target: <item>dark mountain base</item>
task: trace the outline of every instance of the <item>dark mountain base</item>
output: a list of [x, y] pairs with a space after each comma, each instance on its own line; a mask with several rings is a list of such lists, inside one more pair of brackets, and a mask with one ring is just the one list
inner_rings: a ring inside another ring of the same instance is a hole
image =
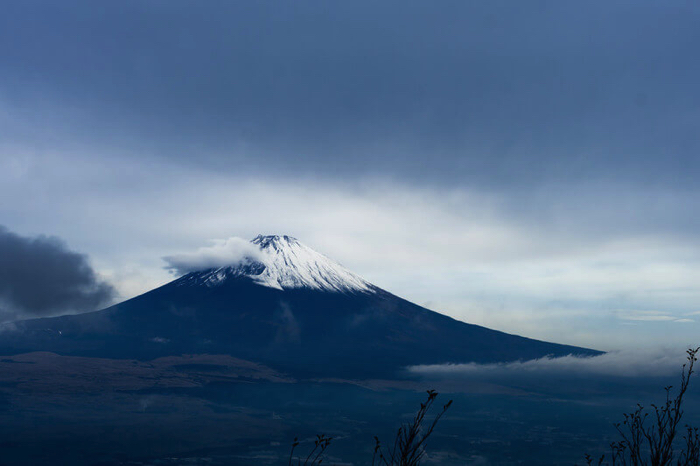
[[372, 293], [332, 293], [301, 289], [281, 291], [257, 285], [244, 277], [212, 287], [197, 285], [182, 279], [105, 310], [87, 314], [34, 320], [16, 323], [14, 330], [5, 330], [0, 347], [0, 354], [15, 354], [31, 351], [52, 351], [60, 354], [110, 358], [131, 358], [146, 360], [169, 355], [194, 354], [225, 354], [265, 364], [296, 376], [375, 377], [394, 377], [407, 365], [455, 362], [500, 362], [570, 354], [595, 355], [596, 351], [524, 338], [461, 322], [423, 308], [379, 289]]

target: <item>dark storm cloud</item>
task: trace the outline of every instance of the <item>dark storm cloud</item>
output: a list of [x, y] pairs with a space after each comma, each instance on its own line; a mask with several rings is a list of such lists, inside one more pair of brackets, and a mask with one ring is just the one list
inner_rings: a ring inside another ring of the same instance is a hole
[[34, 238], [22, 237], [0, 226], [0, 319], [36, 317], [64, 312], [76, 312], [93, 310], [106, 303], [114, 296], [114, 290], [110, 285], [99, 280], [87, 260], [86, 256], [69, 250], [62, 241], [54, 237], [39, 236]]
[[[0, 15], [0, 95], [16, 116], [9, 125], [17, 138], [54, 142], [68, 131], [41, 131], [75, 118], [70, 137], [195, 162], [238, 172], [302, 172], [334, 177], [375, 172], [413, 180], [490, 185], [504, 190], [514, 185], [593, 177], [670, 185], [693, 184], [698, 168], [700, 95], [696, 83], [700, 81], [698, 3], [686, 1], [641, 1], [427, 2], [110, 2], [5, 2]], [[31, 128], [17, 126], [21, 119]]]

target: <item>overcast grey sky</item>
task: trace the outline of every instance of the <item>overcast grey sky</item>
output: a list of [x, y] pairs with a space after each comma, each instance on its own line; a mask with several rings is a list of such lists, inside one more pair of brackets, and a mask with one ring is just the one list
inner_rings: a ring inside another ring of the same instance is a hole
[[290, 234], [392, 292], [464, 320], [530, 336], [606, 349], [695, 342], [700, 322], [699, 176], [700, 170], [700, 3], [693, 1], [533, 1], [472, 2], [188, 2], [169, 1], [113, 2], [5, 2], [0, 5], [0, 223], [14, 236], [54, 235], [65, 241], [61, 254], [84, 253], [100, 279], [112, 284], [121, 299], [135, 295], [172, 278], [162, 257], [197, 250], [210, 240], [267, 233]]

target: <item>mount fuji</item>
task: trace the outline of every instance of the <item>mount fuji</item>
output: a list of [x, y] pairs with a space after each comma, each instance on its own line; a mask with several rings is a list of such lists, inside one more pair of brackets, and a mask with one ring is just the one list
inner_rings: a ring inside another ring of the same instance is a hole
[[599, 351], [530, 339], [462, 322], [414, 304], [377, 287], [330, 259], [289, 236], [259, 236], [252, 240], [251, 253], [226, 266], [194, 271], [149, 292], [103, 310], [82, 314], [30, 320], [15, 323], [13, 330], [4, 332], [0, 348], [0, 354], [15, 354], [33, 351], [49, 351], [65, 355], [147, 360], [165, 356], [188, 354], [223, 354], [261, 363], [291, 374], [309, 376], [375, 377], [395, 375], [408, 365], [473, 362], [486, 363], [533, 359], [545, 356], [594, 355]]

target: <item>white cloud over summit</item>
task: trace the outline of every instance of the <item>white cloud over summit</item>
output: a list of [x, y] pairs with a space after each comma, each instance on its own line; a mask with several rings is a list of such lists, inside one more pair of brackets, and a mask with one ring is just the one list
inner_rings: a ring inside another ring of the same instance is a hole
[[234, 266], [245, 260], [259, 258], [261, 253], [258, 247], [247, 240], [237, 237], [231, 237], [224, 240], [212, 240], [213, 245], [205, 247], [201, 247], [192, 253], [184, 253], [162, 257], [169, 264], [166, 268], [177, 274], [185, 274], [193, 271], [197, 271], [228, 266]]

